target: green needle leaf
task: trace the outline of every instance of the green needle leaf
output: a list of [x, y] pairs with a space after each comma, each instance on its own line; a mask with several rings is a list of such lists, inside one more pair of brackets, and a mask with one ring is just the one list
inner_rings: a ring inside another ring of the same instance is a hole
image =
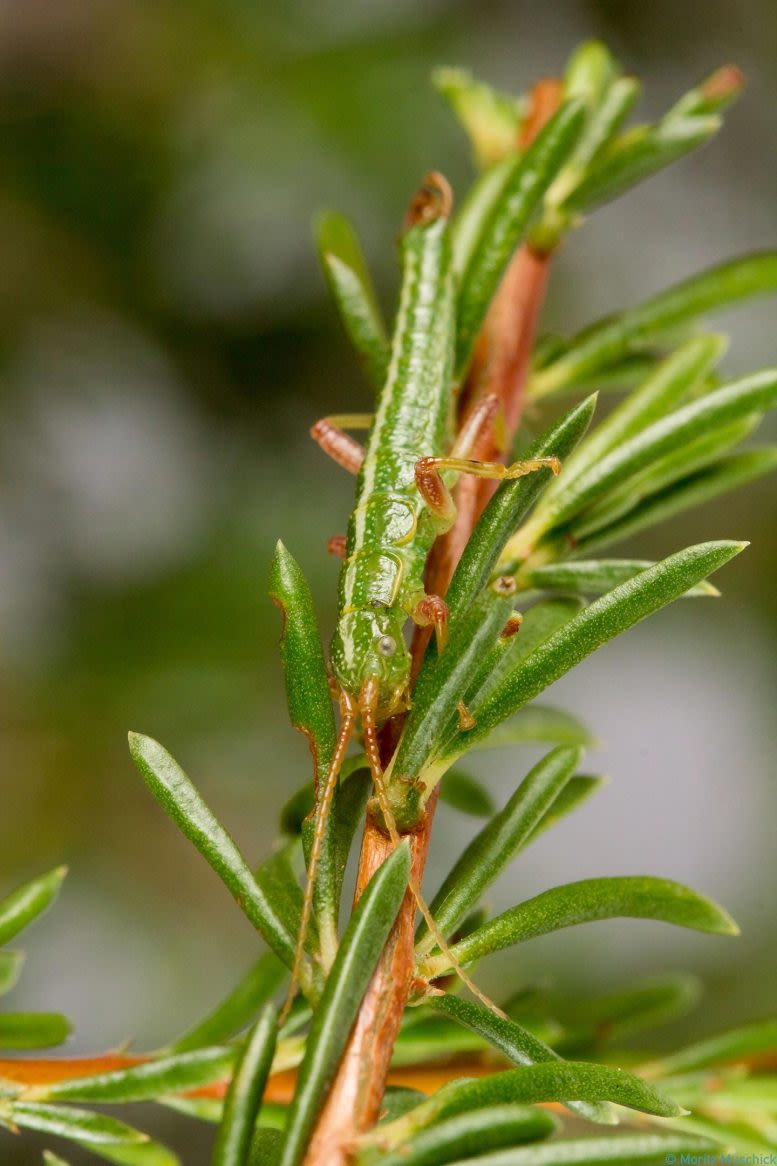
[[468, 70], [457, 68], [437, 68], [432, 75], [433, 84], [448, 102], [470, 139], [477, 163], [481, 167], [487, 167], [517, 150], [521, 122], [525, 113], [526, 102], [499, 92], [489, 85], [476, 80]]
[[527, 391], [534, 398], [543, 397], [564, 387], [580, 383], [602, 369], [628, 357], [649, 345], [663, 334], [700, 316], [757, 295], [774, 293], [777, 289], [777, 250], [742, 256], [709, 269], [667, 289], [634, 308], [591, 325], [568, 342], [561, 355], [532, 377]]
[[539, 693], [602, 645], [685, 593], [690, 588], [722, 566], [743, 549], [745, 544], [733, 542], [704, 543], [678, 552], [596, 600], [543, 642], [511, 672], [483, 705], [473, 711], [477, 724], [466, 736], [473, 742], [486, 736], [495, 726], [536, 697]]
[[155, 1099], [162, 1095], [186, 1092], [229, 1078], [238, 1052], [235, 1048], [220, 1048], [216, 1047], [161, 1057], [123, 1068], [81, 1078], [64, 1079], [50, 1084], [34, 1086], [25, 1091], [25, 1098], [51, 1100], [82, 1101], [111, 1104]]
[[55, 869], [45, 875], [33, 880], [19, 888], [0, 903], [0, 945], [7, 943], [41, 914], [47, 910], [57, 897], [63, 880], [67, 872], [67, 868], [63, 866]]
[[[565, 463], [563, 478], [567, 485], [650, 424], [662, 418], [711, 372], [723, 356], [728, 345], [726, 338], [716, 335], [705, 335], [693, 338], [661, 362], [639, 388], [622, 401], [587, 438]], [[550, 484], [548, 495], [557, 492], [559, 481]]]
[[[196, 847], [229, 889], [247, 917], [286, 966], [291, 966], [294, 958], [295, 938], [284, 925], [274, 906], [259, 887], [246, 861], [231, 837], [216, 819], [186, 775], [166, 750], [154, 739], [135, 733], [129, 733], [131, 755], [146, 784], [163, 809]], [[310, 977], [307, 971], [302, 984], [309, 987]]]
[[[584, 752], [581, 748], [560, 747], [552, 751], [536, 765], [524, 779], [505, 807], [490, 820], [464, 851], [444, 881], [431, 904], [431, 913], [443, 934], [449, 934], [466, 913], [479, 901], [483, 894], [520, 850], [580, 763]], [[417, 949], [422, 954], [434, 947], [434, 941], [423, 925], [419, 933]]]
[[118, 1120], [104, 1115], [70, 1107], [24, 1102], [15, 1102], [11, 1110], [12, 1120], [20, 1126], [45, 1133], [74, 1140], [83, 1145], [95, 1146], [120, 1143], [141, 1143], [147, 1141], [147, 1136]]
[[170, 1047], [170, 1052], [184, 1052], [226, 1041], [252, 1021], [262, 1006], [266, 1004], [280, 987], [287, 975], [287, 970], [273, 952], [267, 952], [253, 964], [235, 987], [210, 1014], [176, 1040]]
[[410, 871], [410, 853], [407, 843], [402, 843], [373, 875], [351, 916], [314, 1015], [302, 1063], [298, 1072], [296, 1092], [289, 1111], [287, 1129], [280, 1161], [282, 1166], [297, 1166], [305, 1152], [307, 1140], [324, 1097], [334, 1075], [360, 1004], [397, 914], [406, 890]]
[[777, 405], [777, 370], [770, 369], [736, 381], [684, 406], [653, 424], [618, 447], [558, 490], [553, 497], [544, 498], [532, 518], [509, 544], [508, 552], [520, 561], [535, 546], [539, 536], [554, 527], [560, 527], [622, 482], [659, 458], [678, 449], [711, 429]]
[[324, 654], [310, 589], [300, 567], [281, 541], [277, 545], [271, 569], [269, 595], [282, 614], [281, 651], [290, 719], [295, 728], [306, 737], [313, 757], [314, 778], [317, 782], [325, 773], [331, 759], [336, 739], [336, 728], [331, 695], [329, 689]]
[[614, 141], [563, 203], [563, 210], [573, 214], [587, 212], [619, 196], [635, 184], [645, 179], [703, 144], [719, 130], [722, 124], [721, 119], [715, 115], [667, 118], [654, 126], [637, 127]]
[[58, 1013], [0, 1013], [0, 1048], [13, 1049], [30, 1049], [50, 1047], [62, 1044], [72, 1032], [71, 1026], [66, 1017]]
[[494, 813], [495, 807], [490, 794], [478, 780], [454, 768], [447, 773], [440, 787], [440, 800], [463, 813], [477, 817], [489, 817]]
[[647, 466], [642, 471], [602, 498], [571, 524], [569, 534], [576, 547], [596, 532], [613, 526], [621, 517], [634, 511], [644, 499], [650, 498], [713, 463], [752, 433], [762, 420], [762, 414], [754, 414], [721, 426], [717, 426], [681, 447]]
[[725, 456], [691, 476], [646, 499], [621, 519], [609, 526], [595, 532], [582, 542], [578, 548], [580, 553], [588, 553], [600, 547], [632, 536], [692, 507], [700, 505], [777, 469], [777, 446], [751, 450]]
[[246, 1166], [253, 1132], [267, 1079], [270, 1071], [277, 1035], [277, 1015], [271, 1006], [267, 1006], [250, 1035], [239, 1059], [225, 1099], [223, 1117], [218, 1132], [211, 1161], [212, 1166]]
[[[712, 934], [738, 935], [738, 927], [725, 911], [709, 899], [674, 881], [646, 876], [626, 876], [583, 880], [550, 889], [488, 921], [451, 948], [459, 962], [469, 963], [495, 951], [572, 925], [620, 917], [654, 919]], [[435, 979], [448, 967], [447, 956], [440, 954], [422, 963], [421, 972], [427, 978]]]
[[269, 1127], [261, 1126], [256, 1129], [252, 1143], [248, 1166], [278, 1166], [282, 1150], [283, 1134], [281, 1130]]
[[625, 1132], [615, 1137], [590, 1137], [554, 1140], [544, 1145], [510, 1149], [467, 1159], [467, 1166], [605, 1166], [609, 1163], [617, 1163], [626, 1166], [651, 1166], [669, 1161], [672, 1154], [680, 1162], [684, 1154], [700, 1158], [720, 1156], [721, 1142], [687, 1133], [637, 1133]]
[[[453, 1018], [460, 1024], [481, 1036], [516, 1064], [523, 1065], [561, 1061], [561, 1057], [552, 1049], [528, 1030], [514, 1021], [497, 1016], [479, 1004], [448, 994], [442, 997], [430, 997], [429, 1006], [436, 1011]], [[600, 1103], [574, 1101], [567, 1104], [569, 1108], [589, 1120], [613, 1125], [615, 1120], [608, 1106]]]
[[147, 1140], [140, 1144], [125, 1143], [96, 1146], [89, 1146], [98, 1156], [118, 1166], [181, 1166], [179, 1158], [165, 1146], [155, 1141]]
[[777, 1046], [777, 1020], [771, 1019], [736, 1028], [720, 1035], [693, 1044], [675, 1053], [651, 1062], [644, 1067], [646, 1072], [665, 1076], [693, 1072], [713, 1066], [732, 1063], [765, 1053], [773, 1053]]
[[[579, 719], [563, 710], [540, 704], [532, 704], [495, 729], [488, 737], [475, 743], [473, 748], [481, 750], [509, 747], [519, 744], [545, 743], [572, 746], [591, 746], [596, 744], [595, 738]], [[579, 610], [576, 605], [572, 610]]]
[[436, 1166], [469, 1157], [478, 1152], [538, 1140], [549, 1136], [558, 1128], [558, 1124], [551, 1114], [529, 1106], [505, 1105], [492, 1106], [454, 1117], [429, 1128], [388, 1154], [376, 1149], [357, 1155], [358, 1166], [411, 1166]]
[[[587, 561], [576, 560], [569, 562], [555, 563], [547, 566], [528, 569], [520, 574], [520, 581], [525, 583], [527, 589], [554, 591], [583, 595], [601, 595], [632, 579], [656, 564], [648, 560], [609, 560]], [[684, 597], [715, 597], [721, 593], [705, 580], [688, 589]]]
[[605, 784], [607, 779], [601, 776], [577, 775], [565, 786], [537, 825], [527, 841], [532, 842], [542, 833], [574, 810]]
[[390, 355], [390, 348], [385, 326], [364, 255], [355, 230], [345, 217], [335, 212], [325, 212], [318, 217], [315, 224], [316, 239], [323, 270], [328, 286], [339, 312], [346, 332], [363, 361], [368, 377], [375, 388], [381, 390], [385, 382]]
[[697, 978], [686, 974], [669, 974], [651, 978], [614, 993], [570, 1005], [561, 1000], [556, 1012], [565, 1032], [555, 1046], [566, 1055], [582, 1053], [601, 1045], [615, 1042], [642, 1030], [655, 1027], [686, 1013], [698, 1002], [702, 989]]
[[452, 1082], [442, 1088], [431, 1098], [395, 1122], [381, 1127], [380, 1131], [385, 1145], [394, 1146], [443, 1119], [489, 1106], [510, 1103], [564, 1102], [568, 1099], [595, 1102], [608, 1101], [660, 1117], [677, 1117], [683, 1112], [676, 1104], [633, 1075], [621, 1069], [601, 1065], [561, 1060], [541, 1063], [491, 1074], [477, 1080], [465, 1079]]
[[456, 362], [457, 375], [462, 376], [468, 366], [476, 337], [510, 260], [525, 234], [532, 216], [543, 196], [569, 155], [579, 137], [585, 121], [584, 107], [578, 100], [566, 102], [544, 128], [523, 156], [517, 155], [511, 173], [501, 192], [501, 196], [484, 225], [476, 248], [462, 277], [459, 299]]
[[4, 995], [12, 989], [18, 981], [24, 962], [24, 953], [16, 951], [0, 952], [0, 995]]

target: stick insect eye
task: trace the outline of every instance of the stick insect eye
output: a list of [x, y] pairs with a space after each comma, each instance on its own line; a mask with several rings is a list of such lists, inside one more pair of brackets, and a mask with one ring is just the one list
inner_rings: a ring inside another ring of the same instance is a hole
[[392, 657], [396, 652], [396, 641], [391, 635], [383, 635], [378, 638], [376, 644], [377, 650], [379, 654], [386, 658]]

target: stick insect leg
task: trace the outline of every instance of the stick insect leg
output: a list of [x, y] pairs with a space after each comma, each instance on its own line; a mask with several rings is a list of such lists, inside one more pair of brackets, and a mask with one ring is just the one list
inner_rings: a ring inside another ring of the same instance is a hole
[[[400, 838], [389, 800], [380, 755], [375, 714], [377, 699], [376, 686], [374, 680], [367, 680], [362, 689], [359, 702], [364, 736], [365, 751], [372, 776], [378, 802], [392, 845], [396, 848], [400, 843]], [[437, 945], [448, 960], [453, 971], [476, 998], [490, 1011], [503, 1019], [507, 1019], [506, 1014], [478, 988], [457, 960], [439, 929], [423, 896], [415, 876], [411, 872], [408, 885], [417, 907], [424, 919]]]
[[327, 550], [330, 555], [341, 559], [345, 559], [346, 549], [346, 535], [332, 535], [327, 542]]
[[410, 613], [413, 622], [420, 627], [434, 626], [438, 653], [442, 651], [447, 641], [449, 609], [446, 603], [441, 597], [432, 594], [423, 596], [414, 607]]
[[500, 462], [483, 462], [472, 459], [449, 456], [445, 457], [428, 457], [420, 459], [415, 466], [416, 485], [430, 512], [442, 522], [451, 525], [455, 518], [455, 505], [451, 494], [441, 475], [446, 470], [494, 480], [514, 480], [544, 468], [550, 468], [555, 475], [562, 469], [559, 460], [554, 457], [529, 459], [506, 466]]
[[346, 429], [368, 429], [372, 423], [372, 415], [366, 414], [331, 415], [321, 419], [312, 426], [310, 434], [323, 451], [342, 467], [353, 474], [358, 473], [365, 456], [365, 448], [347, 433]]
[[296, 993], [296, 989], [305, 956], [305, 945], [311, 919], [317, 869], [330, 810], [346, 750], [354, 729], [356, 710], [354, 703], [344, 692], [341, 696], [341, 725], [335, 748], [323, 787], [319, 793], [315, 813], [315, 825], [309, 860], [301, 917], [292, 970], [291, 982], [279, 1021], [280, 1028], [287, 1018]]

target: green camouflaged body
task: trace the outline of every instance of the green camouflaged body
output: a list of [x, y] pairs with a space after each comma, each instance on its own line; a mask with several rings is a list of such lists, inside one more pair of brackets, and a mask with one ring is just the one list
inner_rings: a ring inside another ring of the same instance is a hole
[[[402, 633], [408, 616], [424, 593], [423, 576], [425, 561], [441, 525], [429, 513], [415, 485], [414, 466], [421, 457], [441, 454], [447, 449], [450, 424], [455, 300], [448, 224], [445, 217], [411, 227], [402, 238], [403, 282], [390, 365], [357, 483], [356, 504], [349, 523], [346, 552], [340, 575], [338, 623], [330, 651], [336, 678], [342, 689], [357, 698], [367, 677], [379, 680], [379, 719], [385, 719], [399, 704], [409, 682], [410, 658]], [[396, 653], [388, 658], [376, 650], [377, 641], [388, 635], [396, 642]]]

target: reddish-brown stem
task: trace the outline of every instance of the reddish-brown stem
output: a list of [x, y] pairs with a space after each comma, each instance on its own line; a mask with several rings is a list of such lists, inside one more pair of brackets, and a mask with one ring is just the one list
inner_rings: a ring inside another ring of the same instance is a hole
[[[372, 1126], [379, 1117], [395, 1041], [411, 988], [416, 907], [409, 890], [363, 1001], [334, 1082], [305, 1158], [305, 1166], [347, 1166], [358, 1136]], [[465, 409], [491, 392], [497, 395], [502, 410], [496, 425], [488, 425], [472, 456], [484, 460], [503, 458], [511, 445], [521, 415], [524, 384], [546, 282], [549, 257], [522, 247], [511, 262], [478, 342], [476, 358], [462, 402]], [[444, 595], [455, 567], [488, 495], [480, 493], [478, 480], [463, 478], [457, 495], [458, 517], [448, 537], [438, 541], [427, 568], [426, 587], [429, 594]], [[391, 851], [393, 845], [373, 820], [367, 819], [361, 850], [356, 897]], [[560, 96], [559, 82], [543, 82], [534, 89], [532, 110], [524, 128], [522, 144], [528, 144], [557, 107]], [[412, 868], [416, 883], [421, 885], [437, 798], [434, 792], [421, 825], [411, 836]], [[429, 634], [418, 628], [412, 651], [416, 669], [422, 657]], [[384, 734], [385, 752], [389, 756], [397, 725], [390, 723]]]

